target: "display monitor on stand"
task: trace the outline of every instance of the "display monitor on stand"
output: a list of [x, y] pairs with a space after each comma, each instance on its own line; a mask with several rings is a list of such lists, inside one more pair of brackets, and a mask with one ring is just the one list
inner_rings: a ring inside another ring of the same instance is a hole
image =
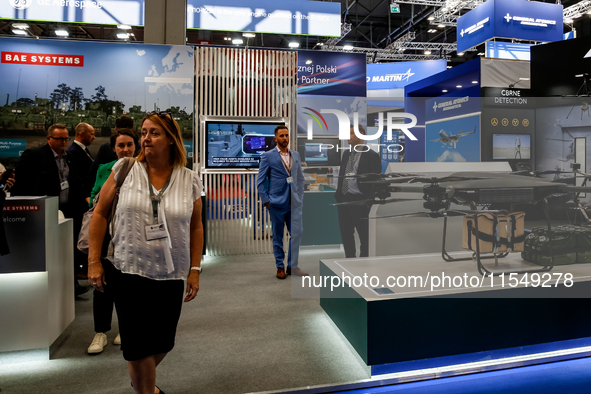
[[241, 169], [258, 168], [261, 154], [272, 149], [276, 146], [274, 138], [274, 132], [277, 126], [290, 124], [287, 118], [260, 119], [240, 118], [220, 118], [208, 117], [201, 120], [205, 142], [204, 146], [206, 159], [204, 168], [213, 169]]

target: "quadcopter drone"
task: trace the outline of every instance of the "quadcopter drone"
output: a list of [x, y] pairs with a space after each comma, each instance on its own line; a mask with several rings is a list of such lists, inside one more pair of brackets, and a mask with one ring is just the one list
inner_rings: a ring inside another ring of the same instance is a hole
[[[578, 199], [580, 193], [591, 192], [591, 187], [586, 186], [586, 182], [591, 176], [580, 171], [580, 165], [574, 163], [572, 172], [585, 178], [582, 186], [572, 186], [566, 183], [551, 182], [538, 176], [555, 171], [535, 172], [496, 173], [490, 172], [458, 172], [442, 177], [428, 177], [410, 174], [391, 173], [387, 174], [367, 174], [355, 176], [362, 183], [373, 184], [375, 198], [361, 201], [340, 203], [335, 205], [368, 204], [385, 204], [413, 200], [409, 198], [397, 198], [391, 196], [398, 192], [422, 193], [424, 211], [378, 217], [377, 219], [397, 217], [417, 217], [444, 218], [442, 256], [445, 261], [454, 261], [476, 259], [479, 272], [484, 275], [500, 275], [502, 272], [492, 272], [483, 266], [480, 260], [486, 258], [503, 258], [509, 253], [496, 253], [489, 257], [480, 257], [479, 242], [476, 242], [476, 252], [472, 258], [452, 258], [445, 249], [445, 243], [448, 217], [474, 215], [476, 233], [478, 233], [478, 214], [489, 213], [494, 215], [507, 214], [510, 210], [490, 210], [491, 206], [544, 202], [549, 231], [551, 227], [549, 212], [549, 199], [566, 196], [576, 203], [587, 223], [591, 224], [590, 220]], [[552, 270], [553, 263], [538, 270], [522, 272], [542, 272]], [[451, 203], [466, 206], [467, 209], [450, 209]]]

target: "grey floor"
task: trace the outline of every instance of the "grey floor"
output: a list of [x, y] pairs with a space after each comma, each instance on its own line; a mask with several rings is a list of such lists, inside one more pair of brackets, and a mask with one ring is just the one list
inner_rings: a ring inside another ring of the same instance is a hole
[[[368, 378], [367, 370], [352, 349], [320, 307], [318, 298], [292, 298], [292, 288], [300, 278], [276, 279], [272, 255], [205, 257], [204, 270], [197, 299], [184, 306], [178, 329], [176, 347], [157, 369], [157, 384], [167, 393], [247, 393], [353, 381]], [[31, 393], [132, 393], [126, 364], [118, 347], [111, 344], [116, 334], [116, 322], [113, 330], [108, 333], [109, 343], [102, 354], [90, 356], [85, 352], [93, 337], [92, 310], [92, 297], [90, 292], [76, 300], [76, 318], [65, 332], [65, 340], [55, 352], [51, 361], [30, 361], [0, 365], [0, 386], [2, 394]], [[300, 266], [311, 273], [318, 273], [318, 261], [324, 258], [343, 257], [345, 253], [334, 250], [303, 250], [300, 257]]]

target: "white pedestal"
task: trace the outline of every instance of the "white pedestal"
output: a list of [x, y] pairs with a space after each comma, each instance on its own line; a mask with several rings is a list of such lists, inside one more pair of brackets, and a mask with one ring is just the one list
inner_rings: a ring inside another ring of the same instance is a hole
[[74, 298], [73, 249], [73, 223], [71, 219], [58, 220], [58, 197], [24, 198], [20, 197], [6, 200], [4, 213], [6, 234], [11, 252], [8, 256], [0, 256], [0, 269], [5, 272], [0, 274], [0, 352], [10, 352], [35, 349], [46, 350], [49, 357], [49, 348], [73, 320], [75, 316]]

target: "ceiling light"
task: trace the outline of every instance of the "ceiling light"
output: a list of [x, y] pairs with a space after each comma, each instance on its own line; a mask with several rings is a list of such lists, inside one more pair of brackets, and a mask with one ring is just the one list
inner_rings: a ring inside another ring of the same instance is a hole
[[316, 45], [323, 46], [324, 46], [324, 43], [321, 42]]
[[232, 44], [239, 45], [243, 44], [243, 40], [240, 38], [234, 38], [236, 39], [232, 39]]
[[436, 33], [437, 31], [437, 29], [430, 29], [429, 28], [428, 33]]
[[224, 37], [223, 39], [226, 41], [231, 41], [231, 37]]
[[243, 37], [249, 38], [253, 38], [257, 36], [256, 35], [255, 33], [243, 33], [243, 35], [242, 33]]
[[432, 15], [428, 17], [427, 20], [431, 21], [435, 19], [436, 18]]
[[445, 25], [441, 24], [440, 24], [436, 27], [441, 28], [445, 28]]
[[452, 66], [448, 65], [447, 68], [448, 69], [452, 68]]
[[457, 54], [459, 57], [464, 56], [464, 52], [461, 52]]
[[28, 29], [29, 27], [29, 25], [25, 23], [13, 23], [12, 26], [13, 28], [20, 29]]
[[117, 38], [120, 39], [124, 40], [129, 39], [129, 35], [128, 33], [120, 32], [116, 34]]
[[63, 29], [59, 29], [61, 30], [55, 30], [55, 32], [56, 36], [63, 37], [68, 37], [69, 35], [68, 31]]
[[587, 14], [591, 15], [591, 10], [589, 10], [588, 12], [587, 10]]
[[483, 56], [486, 54], [484, 52], [480, 52], [476, 55], [479, 56]]
[[133, 28], [129, 25], [123, 24], [118, 24], [117, 27], [118, 29], [125, 30], [130, 30]]
[[426, 55], [431, 55], [431, 51], [429, 50], [425, 50], [424, 53]]
[[457, 85], [456, 88], [462, 88], [462, 85]]
[[310, 59], [309, 59], [307, 60], [306, 60], [305, 64], [308, 65], [313, 63], [314, 62]]
[[479, 82], [475, 80], [471, 82], [473, 83], [471, 84], [476, 84]]
[[446, 93], [449, 91], [447, 89], [443, 89], [442, 92], [442, 93]]
[[354, 47], [351, 45], [344, 45], [343, 48], [343, 50], [352, 50]]
[[28, 35], [28, 34], [25, 30], [19, 29], [12, 29], [12, 33], [16, 35]]
[[529, 78], [524, 78], [520, 77], [519, 80], [522, 81], [528, 81], [531, 79]]
[[564, 23], [572, 23], [574, 22], [573, 19], [569, 18], [565, 18], [564, 21]]
[[301, 45], [297, 42], [291, 42], [287, 45], [291, 48], [297, 48]]

